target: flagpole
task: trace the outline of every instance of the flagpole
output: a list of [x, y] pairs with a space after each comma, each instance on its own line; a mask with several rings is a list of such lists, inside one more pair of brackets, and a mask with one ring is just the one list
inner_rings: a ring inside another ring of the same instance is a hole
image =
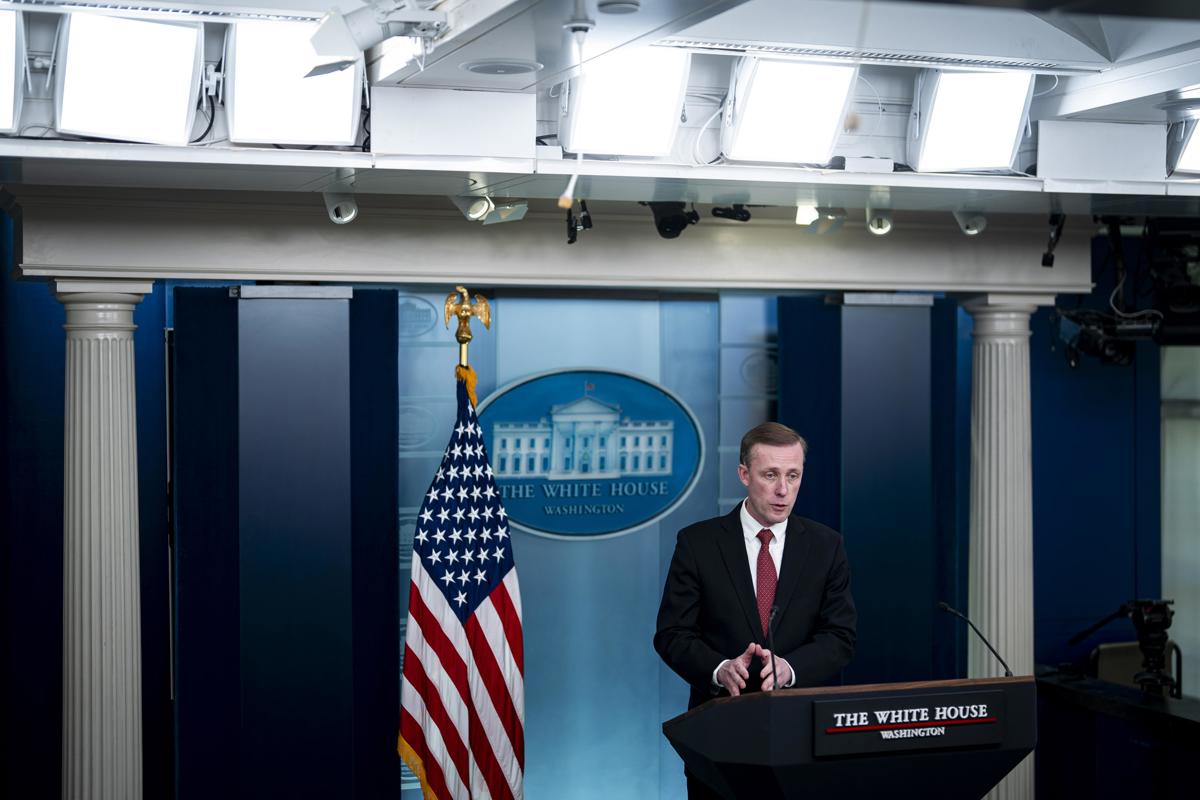
[[[412, 540], [409, 616], [405, 628], [398, 753], [420, 782], [424, 800], [483, 797], [523, 800], [525, 763], [524, 652], [520, 592], [507, 518], [487, 455], [483, 431], [475, 410], [475, 372], [468, 364], [471, 316], [490, 328], [491, 312], [486, 299], [459, 286], [445, 299], [446, 326], [453, 317], [458, 318], [457, 416], [440, 464], [421, 505]], [[474, 720], [487, 720], [476, 731]]]

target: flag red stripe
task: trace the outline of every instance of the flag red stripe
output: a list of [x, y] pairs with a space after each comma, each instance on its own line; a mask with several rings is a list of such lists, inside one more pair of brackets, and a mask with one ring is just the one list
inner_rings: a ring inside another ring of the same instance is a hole
[[445, 747], [464, 785], [470, 785], [468, 755], [465, 743], [461, 739], [455, 726], [446, 710], [436, 685], [430, 681], [416, 653], [408, 648], [404, 660], [404, 675], [408, 682], [418, 693], [431, 720], [439, 730]]
[[427, 645], [436, 655], [443, 669], [447, 674], [467, 705], [471, 704], [467, 682], [467, 668], [462, 656], [448, 637], [433, 613], [426, 604], [414, 582], [410, 591], [409, 624], [416, 623], [419, 627]]
[[[483, 726], [475, 706], [469, 705], [469, 735], [472, 753], [490, 793], [492, 800], [512, 800], [513, 796], [511, 789], [493, 751], [492, 743]], [[473, 617], [467, 621], [473, 621]]]
[[520, 618], [504, 583], [500, 582], [490, 596], [493, 604], [503, 624], [506, 639], [510, 650], [520, 672], [524, 676], [523, 645], [523, 637]]
[[402, 708], [400, 729], [402, 737], [422, 761], [424, 767], [425, 777], [428, 787], [439, 800], [451, 800], [452, 796], [445, 782], [440, 766], [431, 754], [422, 729], [415, 719], [407, 711]]
[[494, 653], [477, 619], [474, 615], [467, 619], [465, 628], [477, 670], [492, 701], [498, 718], [508, 734], [516, 758], [523, 770], [524, 762], [524, 746], [522, 725]]

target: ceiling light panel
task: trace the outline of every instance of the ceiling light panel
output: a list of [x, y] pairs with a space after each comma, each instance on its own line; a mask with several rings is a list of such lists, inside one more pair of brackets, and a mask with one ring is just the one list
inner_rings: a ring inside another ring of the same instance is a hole
[[63, 133], [111, 139], [169, 145], [187, 145], [195, 119], [203, 60], [203, 24], [194, 23], [168, 23], [73, 12], [65, 17], [61, 28], [56, 71], [56, 129]]
[[23, 16], [20, 12], [5, 10], [0, 12], [0, 133], [15, 133], [20, 122], [24, 93], [23, 83], [26, 54]]
[[230, 140], [236, 143], [350, 146], [356, 142], [359, 124], [363, 62], [360, 57], [350, 68], [306, 78], [312, 67], [329, 60], [317, 57], [310, 41], [318, 23], [246, 21], [232, 25], [227, 50], [228, 73], [226, 106], [230, 122]]
[[583, 63], [581, 76], [571, 81], [567, 106], [560, 125], [560, 143], [565, 151], [572, 153], [653, 157], [667, 157], [672, 151], [686, 91], [690, 64], [690, 53], [674, 48], [628, 47]]
[[908, 147], [910, 167], [921, 172], [970, 172], [1011, 171], [1023, 131], [1031, 99], [1035, 74], [1030, 72], [965, 72], [925, 71], [918, 78], [917, 111], [912, 118]]
[[825, 164], [831, 160], [858, 72], [857, 67], [848, 65], [810, 63], [745, 57], [734, 68], [732, 98], [726, 112], [722, 130], [722, 151], [730, 160], [808, 164]]

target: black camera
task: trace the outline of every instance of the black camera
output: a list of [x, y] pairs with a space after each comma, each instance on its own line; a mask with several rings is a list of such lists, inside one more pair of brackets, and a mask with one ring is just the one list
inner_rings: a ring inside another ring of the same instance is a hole
[[677, 238], [686, 227], [699, 222], [699, 215], [694, 208], [685, 211], [686, 204], [682, 202], [670, 202], [642, 201], [641, 205], [649, 206], [652, 212], [656, 228], [660, 236], [667, 239]]
[[736, 203], [726, 207], [716, 207], [712, 208], [711, 212], [714, 217], [728, 219], [740, 222], [748, 222], [751, 218], [751, 213], [744, 204]]

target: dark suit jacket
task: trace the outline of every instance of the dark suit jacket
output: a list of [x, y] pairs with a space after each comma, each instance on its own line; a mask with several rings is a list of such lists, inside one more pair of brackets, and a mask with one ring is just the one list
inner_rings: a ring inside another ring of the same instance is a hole
[[[725, 691], [712, 688], [711, 675], [721, 661], [741, 655], [752, 640], [767, 646], [761, 627], [739, 514], [740, 504], [730, 514], [695, 524], [679, 532], [658, 615], [654, 646], [665, 662], [691, 686], [689, 709]], [[776, 655], [785, 658], [794, 669], [796, 687], [810, 686], [828, 680], [850, 661], [855, 645], [856, 612], [850, 590], [850, 572], [840, 534], [825, 525], [793, 515], [789, 518], [775, 601], [778, 611], [774, 625]], [[758, 690], [760, 665], [754, 663], [746, 691]]]

